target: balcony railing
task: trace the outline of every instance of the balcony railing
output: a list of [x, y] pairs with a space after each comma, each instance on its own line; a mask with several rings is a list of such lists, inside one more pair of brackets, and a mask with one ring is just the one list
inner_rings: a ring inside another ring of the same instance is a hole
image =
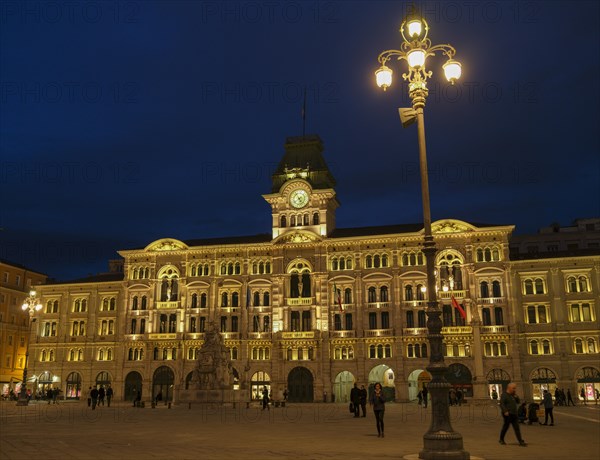
[[456, 299], [461, 299], [465, 297], [466, 297], [466, 290], [462, 290], [444, 291], [438, 291], [438, 294], [439, 299], [451, 299], [452, 295]]
[[403, 300], [403, 304], [404, 306], [417, 307], [426, 307], [427, 305], [427, 299], [421, 299], [417, 300]]
[[314, 331], [305, 331], [301, 332], [282, 332], [282, 338], [285, 339], [297, 339], [310, 338], [314, 338]]
[[453, 327], [442, 327], [442, 333], [445, 334], [471, 334], [472, 332], [472, 326], [455, 326]]
[[175, 309], [179, 308], [179, 301], [169, 301], [167, 302], [156, 302], [156, 308], [159, 309]]
[[223, 339], [231, 339], [235, 340], [239, 339], [240, 335], [240, 333], [238, 332], [221, 332]]
[[422, 328], [420, 327], [416, 328], [404, 328], [403, 330], [403, 334], [406, 335], [427, 335], [428, 331], [429, 330], [425, 327]]
[[370, 309], [374, 309], [385, 308], [390, 306], [390, 302], [369, 302], [371, 303], [367, 303], [367, 308]]
[[251, 339], [271, 339], [271, 333], [269, 332], [249, 332], [248, 334], [248, 338]]
[[509, 332], [509, 326], [503, 325], [495, 325], [491, 326], [484, 326], [480, 327], [480, 332], [483, 334], [493, 333], [504, 334]]
[[504, 297], [490, 297], [486, 298], [480, 298], [478, 299], [478, 303], [483, 304], [499, 304], [504, 303]]
[[200, 332], [195, 332], [197, 333], [187, 333], [185, 334], [185, 338], [189, 340], [193, 340], [204, 339], [204, 333]]
[[[341, 305], [344, 312], [348, 310], [353, 310], [354, 304], [350, 303], [346, 304], [347, 303], [342, 303]], [[334, 303], [330, 305], [330, 309], [333, 311], [337, 310], [338, 311], [340, 310], [340, 306], [338, 303]]]
[[312, 305], [313, 303], [313, 297], [309, 297], [305, 298], [304, 297], [300, 297], [298, 298], [289, 298], [287, 299], [288, 303], [288, 305], [292, 306], [307, 305]]
[[152, 333], [154, 334], [149, 334], [148, 337], [151, 340], [163, 340], [176, 339], [177, 337], [177, 333]]
[[365, 337], [386, 337], [393, 336], [394, 334], [394, 330], [392, 329], [372, 329], [370, 330], [366, 330], [365, 333]]
[[343, 331], [342, 330], [336, 331], [332, 330], [331, 332], [330, 330], [330, 337], [333, 338], [354, 338], [356, 334], [355, 335], [355, 331], [351, 330], [347, 330]]

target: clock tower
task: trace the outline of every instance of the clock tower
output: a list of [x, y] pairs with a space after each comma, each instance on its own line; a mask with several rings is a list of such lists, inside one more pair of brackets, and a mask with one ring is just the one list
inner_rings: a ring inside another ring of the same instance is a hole
[[272, 208], [272, 228], [273, 240], [287, 233], [310, 232], [323, 237], [327, 236], [335, 229], [335, 209], [339, 206], [334, 189], [335, 181], [323, 157], [323, 144], [318, 134], [299, 137], [291, 137], [286, 139], [284, 155], [272, 177], [273, 184], [271, 194], [262, 195]]

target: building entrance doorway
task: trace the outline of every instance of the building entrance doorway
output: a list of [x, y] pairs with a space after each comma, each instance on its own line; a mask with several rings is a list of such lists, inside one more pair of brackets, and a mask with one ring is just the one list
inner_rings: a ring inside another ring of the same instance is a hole
[[297, 367], [292, 369], [288, 375], [288, 401], [293, 402], [313, 402], [314, 397], [313, 384], [313, 377], [311, 372], [307, 369], [303, 367]]

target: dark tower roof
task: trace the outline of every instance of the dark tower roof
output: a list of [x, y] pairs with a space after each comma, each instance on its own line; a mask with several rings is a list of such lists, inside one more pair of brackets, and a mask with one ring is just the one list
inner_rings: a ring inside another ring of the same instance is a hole
[[318, 135], [306, 135], [308, 136], [288, 137], [285, 144], [285, 153], [272, 177], [273, 184], [272, 191], [274, 193], [278, 192], [284, 182], [290, 178], [289, 175], [292, 170], [303, 171], [309, 170], [306, 179], [314, 189], [322, 189], [333, 188], [335, 185], [335, 180], [328, 167], [323, 157], [322, 152], [324, 150], [323, 143]]

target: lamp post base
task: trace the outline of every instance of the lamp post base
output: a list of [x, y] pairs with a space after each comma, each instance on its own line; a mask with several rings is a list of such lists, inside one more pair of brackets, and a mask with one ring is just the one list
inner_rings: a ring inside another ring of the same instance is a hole
[[419, 454], [419, 459], [426, 460], [471, 460], [470, 453], [463, 449], [463, 441], [462, 437], [459, 433], [449, 432], [441, 433], [427, 433], [424, 437], [424, 448]]

